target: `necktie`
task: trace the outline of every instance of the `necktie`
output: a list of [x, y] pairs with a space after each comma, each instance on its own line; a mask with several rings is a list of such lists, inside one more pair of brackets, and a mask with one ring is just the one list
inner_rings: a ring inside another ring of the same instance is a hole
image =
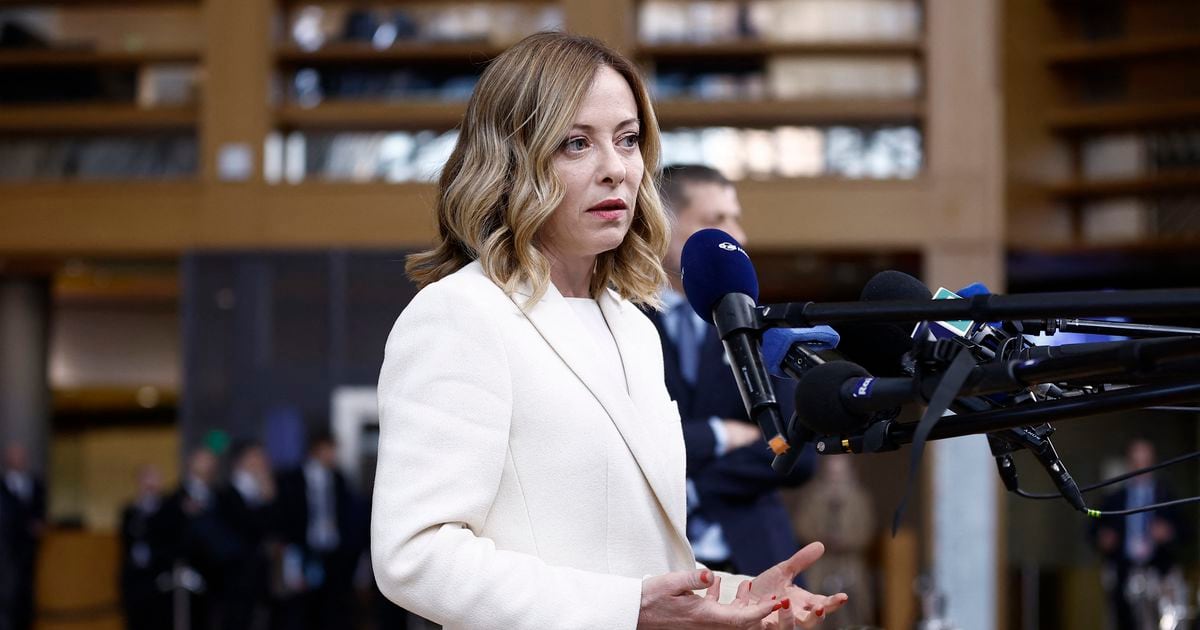
[[682, 302], [672, 310], [676, 320], [676, 336], [675, 340], [681, 372], [685, 380], [690, 384], [694, 385], [697, 381], [699, 358], [699, 337], [693, 321], [689, 303]]

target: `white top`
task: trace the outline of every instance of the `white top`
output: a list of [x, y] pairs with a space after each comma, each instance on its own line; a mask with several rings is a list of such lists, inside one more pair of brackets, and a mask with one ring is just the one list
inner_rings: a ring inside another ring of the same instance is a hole
[[593, 298], [585, 298], [567, 297], [566, 300], [589, 333], [592, 341], [595, 343], [597, 352], [596, 361], [604, 374], [611, 376], [619, 389], [626, 390], [624, 369], [616, 343], [611, 331], [598, 303]]

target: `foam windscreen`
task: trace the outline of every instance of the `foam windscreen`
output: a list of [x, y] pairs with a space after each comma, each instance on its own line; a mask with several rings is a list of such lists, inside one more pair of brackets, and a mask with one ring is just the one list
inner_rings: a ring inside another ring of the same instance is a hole
[[724, 296], [731, 293], [747, 294], [757, 304], [759, 288], [756, 271], [747, 254], [735, 239], [723, 231], [711, 228], [698, 231], [687, 240], [683, 248], [681, 257], [682, 281], [687, 299], [698, 315], [706, 321], [713, 324], [713, 309]]

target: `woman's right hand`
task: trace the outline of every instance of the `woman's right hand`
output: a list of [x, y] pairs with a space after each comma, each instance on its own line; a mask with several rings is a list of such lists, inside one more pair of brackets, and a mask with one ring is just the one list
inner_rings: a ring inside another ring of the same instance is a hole
[[[781, 617], [772, 613], [785, 605], [775, 600], [753, 602], [749, 596], [749, 579], [742, 584], [734, 601], [728, 604], [719, 604], [720, 578], [707, 568], [697, 570], [673, 572], [648, 578], [643, 581], [640, 609], [637, 628], [641, 630], [673, 629], [681, 627], [704, 629], [725, 629], [732, 628], [748, 630], [767, 627], [782, 630], [792, 630], [790, 614], [784, 624]], [[701, 598], [692, 591], [708, 589], [707, 595]]]

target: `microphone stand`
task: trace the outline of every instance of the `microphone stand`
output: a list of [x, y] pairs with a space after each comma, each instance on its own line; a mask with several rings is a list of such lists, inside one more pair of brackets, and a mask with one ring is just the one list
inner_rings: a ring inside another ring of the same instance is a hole
[[[1023, 320], [1012, 322], [1013, 328], [1010, 332], [1029, 334], [1033, 332], [1052, 334], [1060, 331], [1072, 333], [1137, 337], [1142, 338], [1176, 336], [1200, 336], [1200, 328], [1143, 324], [1131, 322], [1117, 322], [1101, 320], [1056, 318], [1043, 320]], [[1010, 328], [1006, 323], [1005, 329]]]
[[1200, 289], [1154, 289], [1111, 292], [1068, 292], [1008, 295], [981, 294], [961, 299], [815, 303], [798, 302], [757, 306], [763, 327], [797, 327], [854, 322], [942, 321], [969, 320], [979, 322], [1012, 320], [1145, 315], [1168, 316], [1200, 313]]
[[[945, 439], [1025, 427], [1058, 420], [1074, 419], [1096, 414], [1130, 410], [1150, 406], [1200, 401], [1200, 382], [1189, 380], [1160, 384], [1155, 384], [1068, 398], [1031, 403], [1001, 409], [944, 417], [930, 432], [928, 440]], [[903, 423], [892, 420], [883, 420], [870, 425], [861, 434], [844, 437], [821, 437], [815, 440], [818, 454], [857, 453], [880, 452], [898, 449], [901, 445], [911, 443], [916, 427], [916, 423]]]

